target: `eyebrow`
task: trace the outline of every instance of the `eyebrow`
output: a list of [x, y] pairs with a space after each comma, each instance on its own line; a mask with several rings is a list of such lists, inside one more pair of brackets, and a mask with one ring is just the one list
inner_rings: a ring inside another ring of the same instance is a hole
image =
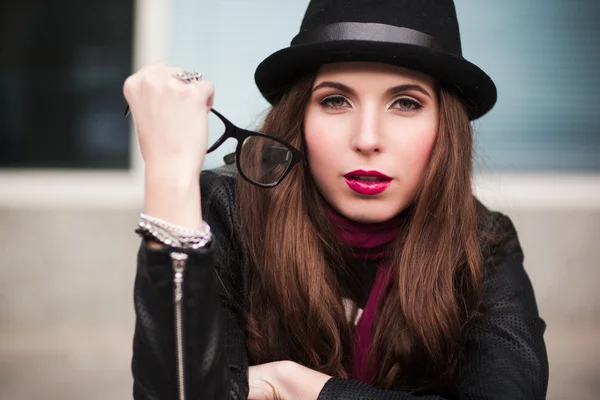
[[432, 97], [430, 93], [424, 88], [420, 85], [416, 84], [407, 84], [403, 85], [400, 85], [390, 88], [386, 91], [386, 95], [391, 96], [396, 94], [400, 92], [411, 91], [416, 91], [421, 93], [429, 97], [430, 98]]
[[[402, 85], [398, 85], [390, 88], [386, 91], [386, 96], [391, 96], [396, 94], [400, 92], [411, 91], [416, 91], [422, 93], [430, 98], [432, 97], [430, 93], [420, 85], [416, 84], [406, 84]], [[313, 92], [319, 89], [328, 87], [329, 88], [334, 88], [351, 95], [356, 95], [356, 91], [350, 87], [339, 82], [328, 81], [324, 81], [319, 84], [313, 88]]]

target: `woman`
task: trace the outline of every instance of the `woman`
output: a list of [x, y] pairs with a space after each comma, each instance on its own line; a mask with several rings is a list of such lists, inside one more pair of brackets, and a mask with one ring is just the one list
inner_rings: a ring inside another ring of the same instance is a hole
[[134, 397], [140, 399], [246, 399], [406, 399], [427, 395], [429, 399], [545, 399], [548, 369], [543, 336], [545, 325], [538, 315], [532, 288], [522, 265], [523, 256], [513, 225], [506, 216], [488, 210], [474, 198], [471, 188], [472, 133], [469, 121], [489, 112], [496, 100], [496, 89], [489, 76], [463, 58], [453, 1], [313, 1], [309, 4], [300, 32], [289, 47], [270, 56], [256, 70], [256, 84], [272, 106], [262, 129], [270, 137], [229, 127], [225, 133], [245, 143], [236, 150], [236, 165], [204, 172], [197, 183], [207, 149], [207, 116], [213, 105], [213, 86], [196, 75], [162, 65], [146, 67], [127, 79], [123, 90], [134, 116], [145, 165], [145, 204], [138, 232], [145, 237], [139, 252], [135, 289], [136, 325], [133, 362]]

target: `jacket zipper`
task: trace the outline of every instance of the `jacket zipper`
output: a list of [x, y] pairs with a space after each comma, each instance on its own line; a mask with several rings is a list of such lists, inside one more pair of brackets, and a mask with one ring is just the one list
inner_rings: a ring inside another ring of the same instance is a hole
[[174, 291], [175, 325], [176, 356], [178, 379], [178, 400], [185, 400], [185, 380], [183, 342], [183, 290], [184, 272], [188, 256], [187, 254], [183, 253], [174, 252], [170, 254], [172, 261], [172, 265], [174, 273]]

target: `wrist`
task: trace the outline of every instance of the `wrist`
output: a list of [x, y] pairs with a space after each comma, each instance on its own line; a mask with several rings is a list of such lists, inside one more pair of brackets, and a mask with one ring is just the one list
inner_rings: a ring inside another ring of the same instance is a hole
[[199, 229], [202, 225], [200, 190], [199, 175], [180, 174], [181, 170], [159, 169], [154, 170], [146, 169], [144, 195], [144, 213], [154, 217], [159, 218], [169, 223], [183, 227], [194, 229]]
[[276, 380], [276, 387], [280, 388], [283, 398], [296, 399], [317, 399], [324, 386], [331, 376], [325, 374], [311, 369], [291, 361], [282, 361], [282, 365], [277, 369]]
[[185, 194], [199, 190], [200, 180], [200, 176], [198, 175], [169, 170], [164, 170], [150, 171], [146, 170], [144, 178], [145, 187], [147, 192], [150, 190], [159, 190], [164, 194], [168, 193], [176, 195], [180, 193]]
[[184, 187], [198, 184], [201, 171], [200, 169], [190, 167], [187, 163], [165, 163], [145, 164], [145, 180], [147, 184], [157, 183], [162, 186], [167, 185], [173, 187]]
[[271, 378], [273, 381], [273, 386], [276, 387], [281, 397], [285, 399], [293, 399], [297, 398], [294, 386], [294, 382], [292, 380], [298, 370], [299, 364], [295, 363], [296, 362], [285, 360], [287, 361], [279, 361], [275, 363], [277, 367], [273, 369], [274, 372]]

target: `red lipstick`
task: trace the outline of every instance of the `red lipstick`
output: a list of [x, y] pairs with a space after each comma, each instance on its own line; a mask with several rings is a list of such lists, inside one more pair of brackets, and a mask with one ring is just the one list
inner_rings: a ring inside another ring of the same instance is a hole
[[392, 178], [389, 177], [377, 171], [373, 171], [355, 170], [344, 175], [347, 184], [354, 192], [364, 195], [375, 195], [384, 191], [391, 183]]

